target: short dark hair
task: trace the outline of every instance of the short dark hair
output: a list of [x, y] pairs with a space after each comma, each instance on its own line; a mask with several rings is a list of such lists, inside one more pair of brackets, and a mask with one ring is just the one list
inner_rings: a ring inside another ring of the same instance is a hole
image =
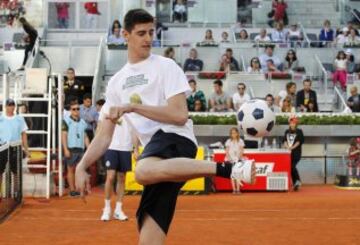
[[268, 50], [266, 49], [271, 48], [273, 51], [274, 49], [274, 45], [265, 45], [265, 50]]
[[307, 78], [308, 79], [303, 80], [303, 83], [308, 82], [309, 82], [311, 86], [312, 82], [311, 80]]
[[105, 103], [105, 99], [98, 99], [100, 100], [96, 101], [96, 105], [103, 106]]
[[238, 84], [239, 87], [240, 85], [244, 86], [244, 89], [246, 89], [246, 87], [245, 83], [241, 82], [239, 83]]
[[70, 107], [75, 105], [79, 105], [77, 98], [76, 100], [74, 100], [70, 101], [69, 106]]
[[187, 82], [190, 83], [194, 83], [196, 86], [197, 82], [193, 79], [191, 79]]
[[66, 70], [69, 71], [71, 71], [75, 73], [75, 72], [74, 68], [70, 67]]
[[86, 93], [83, 97], [83, 100], [90, 99], [92, 99], [92, 97], [90, 93]]
[[286, 85], [286, 89], [288, 90], [293, 86], [297, 84], [294, 82], [288, 82]]
[[127, 12], [124, 18], [124, 28], [129, 32], [131, 32], [137, 23], [138, 24], [153, 23], [154, 21], [154, 17], [149, 13], [143, 9], [132, 9]]
[[227, 47], [226, 52], [232, 52], [234, 51], [230, 48], [228, 48]]
[[223, 86], [223, 82], [220, 80], [216, 80], [212, 83], [215, 85], [219, 85], [221, 88]]
[[265, 98], [272, 97], [270, 98], [274, 99], [273, 95], [271, 94], [267, 94]]

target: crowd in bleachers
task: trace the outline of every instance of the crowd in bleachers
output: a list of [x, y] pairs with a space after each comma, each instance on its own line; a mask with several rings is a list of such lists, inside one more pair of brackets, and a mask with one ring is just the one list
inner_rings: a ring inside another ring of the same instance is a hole
[[7, 26], [13, 26], [18, 18], [25, 14], [24, 1], [14, 0], [0, 0], [0, 25]]

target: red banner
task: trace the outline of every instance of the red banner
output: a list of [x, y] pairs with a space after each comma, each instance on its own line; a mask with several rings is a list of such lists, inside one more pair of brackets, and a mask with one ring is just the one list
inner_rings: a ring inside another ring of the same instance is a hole
[[[246, 190], [267, 191], [267, 174], [273, 172], [288, 172], [288, 187], [290, 190], [291, 184], [291, 157], [290, 152], [285, 151], [281, 150], [269, 151], [249, 150], [245, 150], [245, 156], [250, 159], [254, 159], [256, 164], [257, 173], [256, 184], [252, 185], [245, 184], [240, 190]], [[231, 191], [232, 189], [230, 180], [220, 177], [215, 177], [215, 186], [216, 190], [221, 191]], [[214, 153], [214, 161], [220, 163], [224, 161], [225, 157], [225, 152], [219, 153]]]

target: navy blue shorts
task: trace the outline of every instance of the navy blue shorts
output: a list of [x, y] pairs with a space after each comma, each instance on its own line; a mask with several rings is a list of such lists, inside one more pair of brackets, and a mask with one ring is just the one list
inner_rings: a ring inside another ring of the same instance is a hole
[[115, 171], [124, 173], [130, 171], [131, 171], [131, 152], [129, 151], [108, 150], [107, 150], [104, 157], [105, 159], [105, 166], [107, 170], [115, 170]]
[[[160, 183], [145, 186], [137, 213], [138, 228], [141, 230], [145, 214], [150, 215], [163, 231], [166, 235], [174, 214], [178, 194], [185, 182], [162, 182]], [[181, 157], [188, 158], [196, 158], [197, 146], [189, 139], [173, 133], [167, 133], [160, 130], [151, 138], [149, 143], [145, 147], [140, 159], [151, 157], [158, 157], [164, 159], [177, 158]]]
[[70, 157], [68, 158], [65, 157], [64, 160], [66, 165], [70, 167], [74, 167], [75, 166], [79, 163], [83, 156], [84, 152], [84, 150], [80, 148], [69, 148], [70, 153]]

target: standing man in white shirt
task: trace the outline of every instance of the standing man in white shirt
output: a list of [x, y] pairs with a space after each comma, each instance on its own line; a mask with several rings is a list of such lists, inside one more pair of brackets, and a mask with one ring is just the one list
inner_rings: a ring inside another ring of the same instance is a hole
[[244, 102], [251, 100], [250, 96], [246, 93], [246, 86], [245, 84], [241, 82], [240, 84], [239, 82], [237, 88], [238, 92], [234, 94], [232, 98], [235, 111], [238, 111]]
[[124, 19], [124, 37], [128, 44], [128, 63], [117, 73], [111, 79], [108, 84], [104, 109], [108, 116], [103, 122], [99, 132], [94, 139], [77, 168], [76, 175], [77, 187], [84, 193], [88, 177], [86, 169], [106, 151], [111, 141], [116, 122], [120, 119], [126, 121], [131, 126], [144, 148], [143, 152], [138, 161], [135, 171], [135, 178], [138, 183], [144, 185], [144, 189], [137, 214], [138, 227], [140, 232], [139, 244], [164, 244], [167, 233], [174, 214], [178, 193], [187, 180], [205, 176], [221, 176], [227, 178], [232, 178], [249, 183], [254, 183], [256, 172], [254, 163], [249, 161], [235, 163], [233, 167], [229, 164], [216, 164], [215, 162], [194, 160], [197, 150], [197, 142], [194, 135], [192, 122], [188, 117], [186, 94], [191, 91], [184, 73], [181, 69], [173, 60], [157, 55], [151, 54], [151, 50], [154, 32], [154, 19], [149, 13], [141, 9], [133, 9], [128, 12]]
[[[111, 195], [113, 191], [113, 186], [115, 179], [117, 179], [116, 192], [116, 206], [113, 215], [114, 218], [125, 222], [128, 218], [123, 211], [122, 206], [123, 196], [124, 198], [125, 186], [126, 172], [131, 171], [131, 162], [132, 164], [131, 154], [134, 149], [135, 156], [138, 156], [138, 149], [136, 144], [135, 149], [132, 135], [131, 130], [125, 120], [116, 125], [115, 128], [111, 143], [108, 149], [105, 154], [105, 166], [107, 170], [106, 172], [105, 193], [105, 205], [101, 219], [103, 221], [109, 221], [111, 218]], [[98, 127], [101, 127], [101, 121], [106, 118], [102, 110], [101, 112]]]

